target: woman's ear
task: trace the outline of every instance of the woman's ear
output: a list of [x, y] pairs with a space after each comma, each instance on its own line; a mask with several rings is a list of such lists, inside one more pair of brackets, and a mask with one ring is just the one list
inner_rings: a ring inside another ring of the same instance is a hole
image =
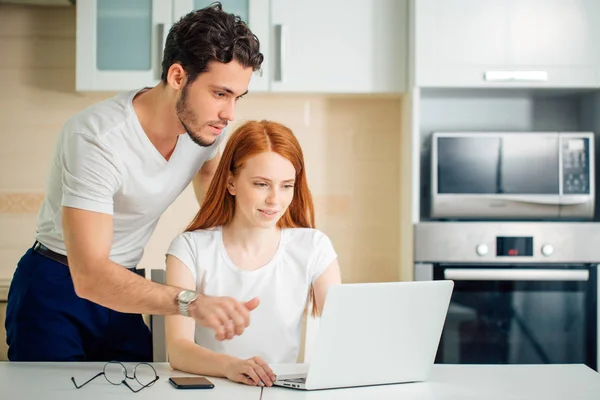
[[227, 183], [227, 189], [229, 193], [233, 196], [235, 196], [235, 191], [236, 193], [234, 182], [234, 180], [232, 175], [229, 175]]

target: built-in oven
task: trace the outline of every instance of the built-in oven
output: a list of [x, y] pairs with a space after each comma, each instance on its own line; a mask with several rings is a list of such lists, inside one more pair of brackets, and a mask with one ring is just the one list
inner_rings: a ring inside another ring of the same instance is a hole
[[594, 217], [595, 191], [594, 134], [590, 132], [433, 132], [431, 141], [431, 206], [430, 215], [432, 219], [475, 220], [590, 220]]
[[597, 224], [526, 223], [426, 223], [415, 226], [415, 280], [452, 279], [455, 285], [436, 358], [437, 363], [468, 364], [544, 364], [583, 363], [597, 370], [599, 356], [598, 263], [600, 259], [600, 230]]

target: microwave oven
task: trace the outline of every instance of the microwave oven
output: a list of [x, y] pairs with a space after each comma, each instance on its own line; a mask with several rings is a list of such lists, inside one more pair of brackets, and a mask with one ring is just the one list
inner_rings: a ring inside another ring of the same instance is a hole
[[474, 220], [491, 219], [531, 220], [588, 220], [593, 218], [595, 201], [594, 134], [590, 132], [434, 132], [432, 136], [431, 155], [431, 219], [470, 219]]

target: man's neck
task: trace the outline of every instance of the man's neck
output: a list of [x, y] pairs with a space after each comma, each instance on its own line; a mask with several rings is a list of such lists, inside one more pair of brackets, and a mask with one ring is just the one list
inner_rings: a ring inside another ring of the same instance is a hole
[[176, 115], [176, 98], [172, 97], [166, 87], [160, 83], [158, 85], [139, 94], [133, 99], [133, 106], [142, 128], [151, 142], [166, 160], [170, 158], [176, 146], [178, 137], [184, 131]]

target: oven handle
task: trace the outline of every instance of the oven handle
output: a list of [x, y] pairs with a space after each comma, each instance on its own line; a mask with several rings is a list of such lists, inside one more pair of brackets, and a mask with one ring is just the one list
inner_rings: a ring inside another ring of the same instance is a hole
[[499, 281], [589, 281], [589, 270], [566, 270], [544, 269], [468, 269], [451, 268], [443, 270], [445, 279], [456, 280]]

